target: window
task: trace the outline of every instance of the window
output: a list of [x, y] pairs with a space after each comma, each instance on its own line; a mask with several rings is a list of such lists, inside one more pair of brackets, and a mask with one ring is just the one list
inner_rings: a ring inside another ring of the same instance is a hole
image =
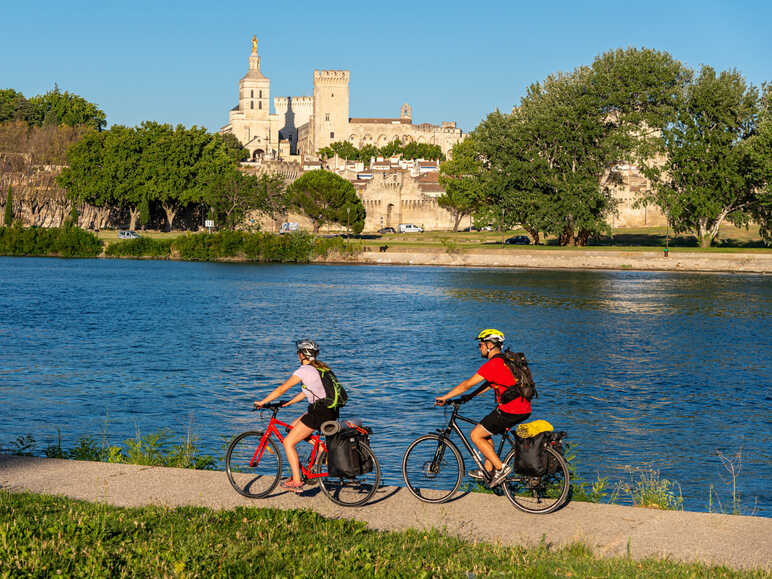
[[250, 109], [254, 109], [254, 101], [250, 101]]
[[325, 121], [330, 121], [330, 115], [329, 113], [325, 113]]
[[259, 93], [259, 98], [262, 98], [262, 90], [260, 90]]
[[254, 96], [254, 92], [252, 89], [250, 92], [250, 98], [253, 98]]
[[334, 132], [330, 132], [330, 139], [333, 139], [334, 137]]
[[262, 107], [262, 101], [259, 101], [258, 105], [260, 106], [258, 107], [261, 111]]

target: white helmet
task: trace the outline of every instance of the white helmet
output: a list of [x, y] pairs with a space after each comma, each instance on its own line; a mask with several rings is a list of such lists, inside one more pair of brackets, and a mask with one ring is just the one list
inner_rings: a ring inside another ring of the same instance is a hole
[[302, 354], [305, 357], [309, 359], [315, 359], [319, 352], [319, 347], [314, 341], [307, 339], [303, 339], [296, 341], [296, 346], [297, 352]]

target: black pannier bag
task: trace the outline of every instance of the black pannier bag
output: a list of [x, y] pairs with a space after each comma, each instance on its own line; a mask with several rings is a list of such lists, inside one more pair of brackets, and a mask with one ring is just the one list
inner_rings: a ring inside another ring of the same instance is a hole
[[523, 438], [515, 435], [517, 452], [515, 459], [515, 472], [528, 476], [542, 476], [557, 472], [561, 469], [560, 462], [545, 450], [545, 446], [549, 445], [561, 455], [563, 451], [561, 442], [566, 433], [562, 432], [547, 431], [528, 438]]
[[334, 435], [326, 437], [328, 476], [350, 478], [372, 471], [374, 466], [370, 456], [360, 450], [360, 443], [368, 444], [370, 429], [366, 428], [347, 428]]

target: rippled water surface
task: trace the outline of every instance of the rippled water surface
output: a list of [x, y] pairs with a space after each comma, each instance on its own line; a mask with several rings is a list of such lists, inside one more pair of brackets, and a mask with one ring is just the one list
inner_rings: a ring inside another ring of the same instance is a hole
[[[475, 372], [481, 362], [473, 337], [480, 328], [497, 327], [507, 334], [510, 345], [527, 353], [539, 390], [533, 418], [546, 418], [578, 445], [578, 471], [586, 479], [630, 480], [626, 467], [651, 468], [680, 483], [688, 510], [706, 510], [711, 484], [727, 509], [728, 477], [717, 451], [731, 457], [742, 451], [742, 469], [737, 479], [744, 509], [758, 501], [759, 514], [772, 517], [772, 363], [772, 278], [766, 276], [348, 266], [202, 264], [154, 261], [26, 259], [0, 258], [0, 446], [8, 447], [17, 436], [30, 434], [37, 440], [38, 451], [55, 442], [59, 428], [66, 449], [84, 434], [113, 442], [166, 428], [182, 436], [191, 428], [204, 452], [221, 457], [228, 438], [259, 420], [249, 404], [288, 377], [295, 366], [294, 339], [311, 336], [322, 345], [321, 358], [333, 366], [352, 396], [345, 414], [362, 416], [374, 429], [373, 443], [388, 483], [401, 483], [400, 463], [403, 450], [414, 437], [443, 425], [444, 410], [431, 407], [433, 398]], [[483, 397], [464, 407], [469, 415], [483, 417], [493, 400]], [[297, 405], [284, 413], [291, 418], [302, 409]]]

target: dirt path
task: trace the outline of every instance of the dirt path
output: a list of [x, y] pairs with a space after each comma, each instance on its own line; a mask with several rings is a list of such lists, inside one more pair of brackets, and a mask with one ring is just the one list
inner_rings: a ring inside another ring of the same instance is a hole
[[513, 249], [483, 252], [474, 250], [454, 252], [389, 248], [386, 252], [368, 251], [348, 257], [332, 256], [317, 261], [332, 263], [348, 263], [394, 265], [423, 265], [473, 267], [498, 267], [564, 269], [601, 269], [647, 271], [719, 272], [772, 274], [772, 252], [744, 253], [671, 252], [667, 258], [661, 250], [644, 251], [600, 250], [585, 249], [573, 251]]
[[760, 568], [772, 572], [772, 520], [767, 518], [700, 513], [664, 511], [575, 502], [551, 515], [529, 515], [515, 510], [504, 497], [476, 493], [468, 494], [441, 505], [423, 504], [401, 487], [382, 487], [369, 505], [359, 508], [343, 508], [332, 504], [315, 487], [299, 496], [277, 490], [267, 499], [251, 500], [241, 497], [230, 486], [224, 472], [202, 471], [25, 457], [0, 456], [0, 489], [64, 495], [73, 498], [122, 506], [162, 505], [167, 506], [196, 505], [228, 510], [237, 506], [255, 506], [279, 508], [308, 508], [328, 517], [344, 517], [364, 521], [373, 529], [436, 528], [460, 537], [509, 544], [535, 544], [543, 541], [552, 545], [564, 545], [580, 541], [590, 546], [596, 554], [605, 556], [660, 557], [725, 565], [742, 569]]

